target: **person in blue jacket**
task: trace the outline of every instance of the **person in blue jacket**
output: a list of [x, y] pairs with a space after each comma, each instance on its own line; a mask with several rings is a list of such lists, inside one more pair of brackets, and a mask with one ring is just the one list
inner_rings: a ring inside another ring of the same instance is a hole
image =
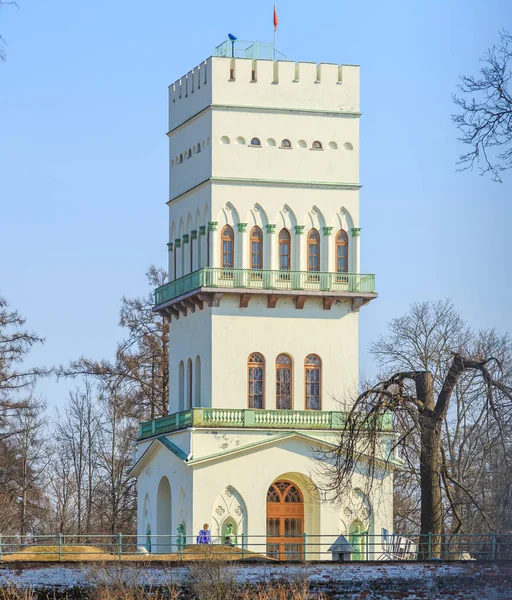
[[211, 544], [211, 533], [209, 529], [209, 525], [206, 523], [203, 525], [203, 529], [200, 530], [198, 535], [196, 539], [196, 543], [199, 544]]

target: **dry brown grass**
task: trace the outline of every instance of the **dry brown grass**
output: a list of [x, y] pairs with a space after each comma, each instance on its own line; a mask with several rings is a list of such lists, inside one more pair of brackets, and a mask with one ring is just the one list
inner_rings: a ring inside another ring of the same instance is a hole
[[257, 585], [242, 586], [236, 581], [235, 564], [224, 559], [221, 555], [211, 551], [204, 561], [197, 561], [188, 565], [191, 576], [191, 588], [194, 595], [198, 600], [313, 600], [325, 600], [325, 596], [321, 593], [313, 592], [304, 575], [300, 576], [295, 580], [272, 583], [268, 582]]
[[[192, 545], [186, 547], [181, 555], [177, 553], [167, 554], [135, 554], [123, 553], [121, 560], [141, 562], [162, 561], [168, 562], [181, 561], [203, 561], [212, 555], [216, 555], [226, 561], [242, 561], [242, 553], [239, 548], [220, 545]], [[81, 546], [67, 545], [61, 547], [61, 560], [70, 562], [111, 561], [119, 561], [118, 555], [106, 551], [94, 546]], [[20, 562], [24, 561], [47, 562], [54, 562], [59, 561], [59, 546], [30, 546], [17, 553], [3, 555], [2, 560], [6, 562]], [[244, 560], [271, 562], [275, 561], [263, 555], [244, 550]]]
[[89, 567], [87, 572], [91, 585], [88, 595], [89, 600], [176, 600], [181, 597], [179, 588], [170, 581], [163, 585], [155, 586], [148, 577], [143, 566], [137, 568], [129, 567], [121, 563], [110, 565], [96, 565]]
[[[59, 546], [40, 546], [30, 546], [17, 553], [7, 554], [2, 557], [2, 562], [23, 561], [59, 561]], [[61, 549], [62, 560], [69, 561], [79, 561], [77, 562], [96, 560], [111, 560], [116, 557], [95, 546], [62, 546]]]
[[298, 583], [280, 582], [273, 584], [268, 583], [258, 586], [254, 589], [246, 589], [238, 596], [238, 600], [326, 600], [326, 596], [323, 593], [311, 590], [310, 586], [307, 581], [297, 582]]
[[23, 589], [15, 586], [10, 582], [0, 580], [0, 600], [36, 600], [37, 596], [36, 592], [31, 588]]

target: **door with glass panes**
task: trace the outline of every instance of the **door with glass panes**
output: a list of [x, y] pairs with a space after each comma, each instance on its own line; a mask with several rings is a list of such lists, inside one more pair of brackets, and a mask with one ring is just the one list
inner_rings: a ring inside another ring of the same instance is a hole
[[267, 555], [278, 560], [303, 560], [304, 507], [304, 503], [302, 494], [298, 487], [291, 482], [280, 480], [273, 483], [268, 490], [267, 495]]

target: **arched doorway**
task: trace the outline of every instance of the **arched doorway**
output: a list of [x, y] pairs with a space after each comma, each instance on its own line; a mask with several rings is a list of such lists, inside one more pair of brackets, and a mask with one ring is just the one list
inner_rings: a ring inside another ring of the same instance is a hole
[[164, 475], [159, 482], [157, 497], [157, 526], [155, 542], [153, 545], [156, 553], [166, 554], [171, 553], [172, 547], [172, 528], [171, 513], [172, 509], [171, 498], [171, 492], [169, 480]]
[[278, 560], [303, 560], [304, 509], [304, 500], [303, 495], [298, 486], [287, 480], [277, 480], [269, 488], [267, 494], [267, 555]]

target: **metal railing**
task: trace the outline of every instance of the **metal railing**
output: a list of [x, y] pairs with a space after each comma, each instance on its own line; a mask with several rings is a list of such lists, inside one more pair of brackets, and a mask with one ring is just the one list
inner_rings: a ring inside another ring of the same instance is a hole
[[149, 560], [182, 561], [216, 558], [226, 560], [257, 560], [284, 561], [333, 560], [359, 562], [376, 561], [416, 561], [433, 560], [456, 561], [489, 561], [512, 560], [512, 534], [475, 534], [411, 535], [407, 537], [396, 534], [376, 535], [366, 533], [349, 535], [340, 542], [339, 534], [321, 535], [305, 533], [296, 538], [274, 537], [263, 535], [231, 534], [227, 540], [227, 535], [213, 535], [210, 544], [197, 544], [196, 536], [174, 535], [151, 535], [139, 536], [119, 533], [115, 535], [82, 535], [0, 536], [0, 559], [7, 562], [30, 561], [46, 562], [59, 561], [84, 562], [88, 561]]
[[[318, 430], [338, 430], [343, 427], [346, 413], [338, 411], [294, 410], [241, 409], [194, 408], [187, 411], [175, 413], [164, 417], [144, 422], [139, 424], [139, 439], [160, 435], [191, 427], [259, 428], [266, 429], [284, 429], [295, 430], [299, 429]], [[391, 431], [393, 427], [392, 416], [391, 412], [379, 416], [379, 430], [384, 431]]]
[[233, 44], [232, 40], [227, 40], [214, 48], [214, 56], [219, 57], [249, 58], [255, 60], [259, 59], [268, 60], [287, 60], [286, 56], [277, 50], [274, 50], [274, 44], [266, 42], [236, 40]]
[[375, 274], [321, 272], [266, 270], [237, 269], [205, 267], [161, 286], [155, 290], [155, 305], [159, 305], [199, 288], [212, 288], [219, 289], [226, 288], [288, 291], [354, 293], [375, 294]]

